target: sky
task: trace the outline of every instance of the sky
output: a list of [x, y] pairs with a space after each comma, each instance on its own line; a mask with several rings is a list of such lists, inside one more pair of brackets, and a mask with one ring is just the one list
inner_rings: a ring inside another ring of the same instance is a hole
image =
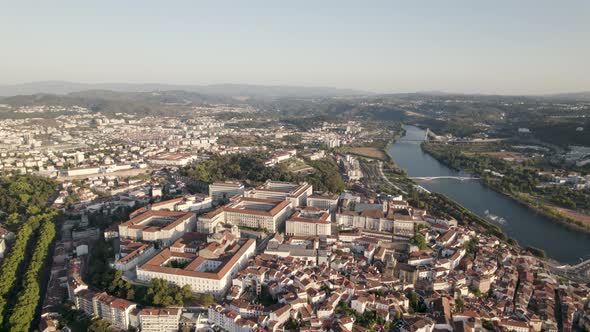
[[590, 91], [590, 0], [549, 1], [541, 0], [449, 1], [369, 1], [324, 0], [270, 1], [247, 0], [239, 1], [135, 1], [131, 0], [69, 1], [0, 0], [0, 84], [15, 84], [35, 81], [58, 80], [92, 83], [131, 83], [212, 84], [229, 83], [271, 85], [321, 86], [357, 89], [382, 93], [432, 91], [471, 93], [532, 94]]

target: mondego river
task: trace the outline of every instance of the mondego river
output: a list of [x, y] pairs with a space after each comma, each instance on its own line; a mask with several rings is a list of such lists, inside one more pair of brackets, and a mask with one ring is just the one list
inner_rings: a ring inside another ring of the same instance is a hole
[[[428, 190], [444, 194], [490, 222], [499, 226], [512, 238], [518, 241], [521, 246], [533, 246], [545, 250], [547, 256], [564, 263], [576, 263], [590, 258], [590, 234], [571, 228], [542, 216], [484, 185], [479, 180], [434, 179], [432, 180], [417, 180], [419, 184]], [[453, 176], [465, 176], [469, 174], [454, 171], [421, 150], [420, 144], [425, 138], [426, 131], [413, 126], [406, 126], [406, 135], [388, 148], [395, 161], [401, 168], [405, 169], [410, 177]]]

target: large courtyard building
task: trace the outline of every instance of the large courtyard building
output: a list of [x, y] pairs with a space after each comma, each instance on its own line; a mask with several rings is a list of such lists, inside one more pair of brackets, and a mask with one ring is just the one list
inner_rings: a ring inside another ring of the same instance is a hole
[[329, 210], [330, 212], [334, 212], [338, 206], [339, 196], [334, 194], [327, 194], [317, 195], [315, 194], [307, 197], [307, 206], [314, 207], [325, 210]]
[[211, 197], [201, 194], [197, 194], [193, 195], [189, 195], [155, 203], [150, 206], [150, 210], [166, 210], [173, 211], [190, 212], [194, 212], [209, 209], [212, 205], [212, 201]]
[[305, 236], [331, 236], [331, 229], [330, 214], [326, 211], [311, 207], [306, 208], [296, 212], [286, 221], [286, 235]]
[[245, 193], [245, 197], [279, 200], [287, 200], [291, 202], [294, 207], [305, 206], [307, 203], [307, 198], [313, 194], [313, 186], [304, 182], [300, 184], [285, 182], [272, 181], [268, 180], [262, 185]]
[[237, 195], [241, 197], [244, 193], [244, 184], [237, 182], [216, 182], [209, 185], [209, 195], [215, 203], [216, 202], [225, 201]]
[[196, 214], [191, 212], [160, 211], [148, 210], [119, 225], [119, 236], [122, 238], [152, 242], [159, 242], [165, 244], [170, 244], [180, 237], [185, 233], [194, 229], [196, 225]]
[[270, 232], [276, 232], [280, 230], [284, 224], [285, 220], [289, 217], [292, 211], [292, 205], [290, 201], [243, 197], [239, 197], [224, 206], [217, 209], [200, 217], [198, 223], [198, 231], [204, 233], [214, 233], [222, 229], [224, 224], [230, 224], [253, 229], [265, 229]]
[[[255, 253], [256, 243], [254, 239], [241, 239], [232, 243], [226, 243], [221, 253], [216, 254], [210, 248], [206, 248], [208, 255], [171, 251], [168, 247], [137, 269], [137, 278], [141, 281], [148, 282], [155, 278], [160, 278], [179, 286], [190, 285], [192, 292], [211, 293], [217, 296], [222, 295], [231, 285], [233, 277], [244, 267], [248, 260]], [[178, 264], [187, 264], [182, 268], [172, 267], [173, 260]], [[211, 245], [216, 247], [223, 244]]]

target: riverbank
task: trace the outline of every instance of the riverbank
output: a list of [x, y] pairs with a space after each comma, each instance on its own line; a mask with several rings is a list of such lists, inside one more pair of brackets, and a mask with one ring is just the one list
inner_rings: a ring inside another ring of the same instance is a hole
[[407, 198], [412, 205], [426, 210], [435, 215], [442, 217], [455, 219], [461, 225], [470, 227], [475, 230], [485, 234], [494, 236], [523, 251], [540, 258], [547, 259], [546, 254], [544, 250], [533, 246], [521, 246], [517, 241], [506, 234], [501, 228], [475, 213], [449, 197], [443, 194], [435, 192], [429, 193], [420, 192], [415, 190], [416, 183], [411, 179], [400, 173], [396, 173], [396, 176], [389, 172], [383, 175], [387, 181], [398, 190], [402, 187], [408, 194]]
[[502, 193], [510, 197], [519, 203], [524, 205], [536, 212], [543, 215], [548, 218], [574, 229], [590, 233], [590, 223], [585, 223], [581, 221], [570, 218], [562, 214], [552, 207], [539, 202], [537, 202], [527, 197], [527, 194], [520, 193], [515, 195], [508, 193]]
[[441, 154], [434, 151], [429, 144], [421, 144], [421, 149], [439, 162], [452, 169], [459, 172], [464, 171], [471, 172], [475, 175], [481, 177], [481, 183], [493, 190], [511, 199], [522, 206], [526, 207], [532, 211], [545, 217], [553, 221], [576, 230], [579, 230], [590, 234], [590, 224], [580, 220], [576, 220], [568, 217], [551, 207], [530, 199], [529, 194], [521, 192], [511, 192], [502, 187], [497, 184], [498, 180], [493, 178], [489, 178], [485, 172], [479, 172], [471, 170], [464, 170], [449, 162], [447, 158], [443, 158]]
[[408, 200], [415, 206], [430, 211], [436, 215], [454, 219], [458, 222], [464, 225], [478, 226], [480, 231], [487, 233], [485, 234], [493, 235], [512, 244], [517, 242], [508, 236], [501, 228], [475, 213], [449, 197], [443, 194], [435, 192], [428, 193], [417, 190], [415, 181], [409, 178], [401, 168], [392, 160], [392, 164], [395, 168], [381, 173], [388, 184], [408, 195]]
[[[420, 144], [424, 139], [426, 132], [414, 126], [406, 126], [406, 135], [390, 146], [388, 152], [394, 157], [395, 165], [384, 164], [385, 171], [392, 173], [387, 175], [396, 184], [403, 184], [403, 188], [414, 188], [418, 192], [417, 183], [429, 192], [443, 194], [478, 216], [486, 222], [498, 227], [509, 237], [517, 241], [520, 247], [525, 248], [529, 246], [543, 249], [549, 258], [562, 263], [572, 264], [590, 258], [590, 233], [577, 231], [540, 214], [486, 185], [480, 181], [461, 181], [456, 178], [468, 175], [466, 173], [454, 171], [421, 149]], [[509, 187], [513, 190], [526, 189], [527, 184], [536, 185], [529, 182], [526, 176], [537, 175], [532, 168], [521, 167], [518, 171], [503, 178], [503, 186]], [[424, 206], [415, 206], [419, 209], [434, 210], [437, 204], [443, 210], [452, 208], [458, 215], [470, 220], [469, 215], [461, 213], [462, 209], [449, 201], [438, 198], [433, 198], [435, 205], [425, 202]], [[480, 165], [472, 165], [482, 169], [486, 168], [495, 169], [494, 160], [479, 160], [488, 162]], [[486, 232], [481, 219], [475, 219], [471, 228]], [[404, 177], [442, 177], [439, 179], [432, 179], [411, 181]], [[472, 163], [460, 156], [458, 166]], [[404, 197], [412, 198], [421, 193], [410, 193]], [[441, 147], [440, 152], [446, 152]], [[486, 178], [493, 178], [490, 174]]]

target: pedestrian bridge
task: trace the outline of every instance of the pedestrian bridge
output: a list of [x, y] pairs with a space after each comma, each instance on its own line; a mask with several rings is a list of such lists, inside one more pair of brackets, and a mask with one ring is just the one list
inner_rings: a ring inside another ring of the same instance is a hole
[[410, 179], [417, 180], [423, 180], [428, 181], [432, 180], [445, 179], [452, 179], [461, 181], [470, 180], [476, 180], [480, 179], [478, 177], [464, 176], [433, 176], [431, 177], [410, 177]]

